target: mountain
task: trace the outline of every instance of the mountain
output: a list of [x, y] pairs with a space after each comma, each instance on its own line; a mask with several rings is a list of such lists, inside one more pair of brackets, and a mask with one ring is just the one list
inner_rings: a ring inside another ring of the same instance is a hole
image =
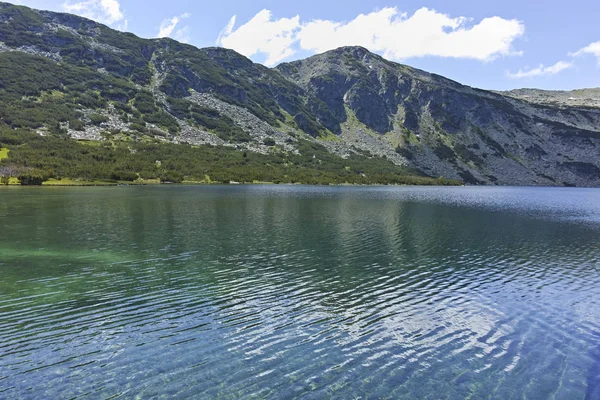
[[[597, 102], [534, 102], [521, 92], [499, 93], [471, 88], [437, 75], [385, 60], [361, 47], [345, 47], [271, 69], [255, 63], [233, 51], [220, 48], [200, 49], [168, 39], [141, 39], [132, 34], [119, 32], [81, 17], [0, 3], [0, 142], [11, 151], [1, 164], [41, 169], [62, 176], [84, 175], [94, 178], [133, 174], [150, 177], [171, 172], [186, 176], [218, 175], [225, 169], [236, 169], [243, 179], [286, 181], [372, 183], [403, 183], [402, 177], [444, 177], [474, 184], [600, 186], [600, 109]], [[72, 158], [82, 165], [94, 165], [100, 172], [70, 169], [52, 153]], [[188, 151], [212, 152], [210, 157], [220, 160], [219, 169]], [[160, 152], [160, 157], [191, 157], [186, 165], [181, 161], [150, 160]]]
[[526, 101], [532, 103], [560, 107], [600, 107], [600, 88], [595, 88], [591, 89], [583, 89], [568, 91], [554, 91], [534, 89], [520, 89], [502, 92], [497, 92], [503, 95]]
[[433, 176], [442, 175], [462, 179], [470, 183], [569, 185], [598, 185], [600, 181], [600, 108], [580, 105], [575, 106], [539, 104], [521, 101], [513, 95], [505, 95], [467, 87], [442, 77], [390, 62], [361, 48], [352, 47], [339, 49], [303, 60], [280, 65], [277, 69], [312, 95], [323, 101], [334, 116], [328, 126], [347, 143], [353, 143], [360, 147], [371, 138], [377, 137], [379, 143], [390, 144], [415, 167]]

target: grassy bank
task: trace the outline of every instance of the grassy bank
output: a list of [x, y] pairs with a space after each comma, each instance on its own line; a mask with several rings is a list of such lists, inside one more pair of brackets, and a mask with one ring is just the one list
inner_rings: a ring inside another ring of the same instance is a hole
[[193, 146], [161, 142], [126, 142], [113, 140], [91, 143], [55, 136], [41, 136], [30, 131], [0, 130], [0, 147], [7, 149], [5, 158], [0, 161], [0, 167], [22, 180], [50, 185], [101, 185], [173, 183], [260, 183], [339, 184], [456, 185], [462, 182], [441, 178], [427, 177], [417, 171], [395, 165], [386, 159], [362, 154], [353, 154], [345, 159], [330, 153], [320, 144], [302, 139], [298, 141], [299, 154], [288, 152], [277, 146], [273, 146], [268, 154], [260, 154], [222, 146]]

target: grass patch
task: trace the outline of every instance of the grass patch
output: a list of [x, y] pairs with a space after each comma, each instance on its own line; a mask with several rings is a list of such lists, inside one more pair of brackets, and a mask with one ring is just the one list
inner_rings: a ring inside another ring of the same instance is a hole
[[326, 142], [331, 142], [338, 143], [342, 142], [342, 139], [327, 129], [326, 131], [322, 131], [322, 132], [321, 136], [317, 137], [317, 139]]
[[61, 179], [50, 179], [47, 181], [43, 182], [43, 186], [113, 186], [118, 184], [118, 182], [111, 182], [104, 180], [86, 180], [76, 179], [65, 178]]

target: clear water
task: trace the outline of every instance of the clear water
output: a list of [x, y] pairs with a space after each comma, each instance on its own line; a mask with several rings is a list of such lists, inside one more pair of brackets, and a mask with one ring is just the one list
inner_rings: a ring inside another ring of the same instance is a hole
[[534, 399], [600, 399], [600, 189], [480, 188], [236, 186], [208, 187], [159, 186], [110, 188], [7, 188], [0, 191], [0, 399], [128, 398], [279, 398]]

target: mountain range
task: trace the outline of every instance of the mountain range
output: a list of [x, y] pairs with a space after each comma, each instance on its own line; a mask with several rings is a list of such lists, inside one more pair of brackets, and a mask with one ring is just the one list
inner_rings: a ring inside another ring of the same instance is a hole
[[[33, 137], [60, 138], [65, 147], [75, 143], [101, 143], [104, 149], [121, 149], [124, 143], [135, 154], [142, 144], [161, 143], [197, 148], [217, 148], [255, 157], [257, 164], [278, 163], [263, 157], [279, 157], [282, 166], [303, 164], [311, 157], [312, 168], [325, 171], [327, 165], [336, 165], [359, 177], [384, 172], [435, 178], [442, 177], [472, 184], [572, 186], [600, 186], [600, 88], [568, 92], [551, 92], [529, 89], [498, 93], [465, 86], [443, 77], [386, 60], [362, 47], [345, 47], [269, 69], [231, 50], [213, 47], [200, 49], [168, 39], [142, 39], [81, 17], [0, 3], [0, 144], [12, 150], [2, 164], [57, 170], [63, 167], [50, 161], [34, 163]], [[134, 160], [120, 166], [142, 176]], [[266, 180], [257, 171], [254, 180]], [[50, 148], [47, 153], [64, 154]]]

